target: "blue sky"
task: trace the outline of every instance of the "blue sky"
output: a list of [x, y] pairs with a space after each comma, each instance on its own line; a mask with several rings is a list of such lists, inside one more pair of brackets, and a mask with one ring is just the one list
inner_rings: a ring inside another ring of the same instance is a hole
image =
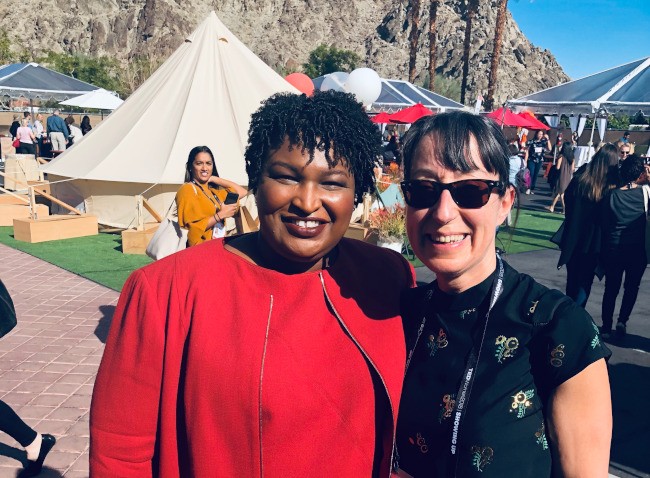
[[508, 8], [522, 31], [535, 46], [550, 50], [564, 70], [573, 80], [650, 55], [650, 0], [509, 0]]

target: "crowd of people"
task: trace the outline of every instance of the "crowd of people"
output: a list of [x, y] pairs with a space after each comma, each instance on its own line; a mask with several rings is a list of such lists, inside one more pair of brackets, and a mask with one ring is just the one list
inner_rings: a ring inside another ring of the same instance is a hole
[[70, 114], [65, 119], [61, 118], [61, 110], [55, 109], [44, 124], [44, 116], [40, 113], [36, 114], [34, 119], [29, 111], [24, 111], [22, 119], [19, 114], [13, 115], [13, 120], [8, 131], [13, 141], [18, 140], [19, 144], [16, 148], [16, 154], [31, 154], [41, 156], [46, 154], [59, 153], [69, 148], [92, 130], [90, 119], [87, 114], [83, 118], [80, 127], [76, 126], [74, 117]]

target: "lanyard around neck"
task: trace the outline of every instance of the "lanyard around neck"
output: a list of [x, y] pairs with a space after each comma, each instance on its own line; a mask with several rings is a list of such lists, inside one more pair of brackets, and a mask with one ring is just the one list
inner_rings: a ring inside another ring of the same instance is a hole
[[[456, 396], [456, 407], [454, 416], [450, 447], [451, 454], [457, 457], [454, 463], [454, 472], [453, 476], [456, 476], [456, 471], [458, 462], [457, 449], [460, 433], [460, 429], [461, 421], [467, 408], [475, 376], [487, 329], [490, 313], [494, 306], [503, 289], [504, 267], [501, 257], [497, 254], [497, 274], [495, 274], [491, 290], [490, 300], [486, 314], [483, 320], [483, 328], [480, 341], [477, 348], [476, 344], [472, 345]], [[406, 370], [408, 370], [409, 365], [424, 328], [427, 317], [425, 313], [418, 332], [415, 343], [409, 352], [406, 364]], [[427, 295], [427, 303], [429, 303], [433, 295], [431, 291]]]
[[202, 186], [198, 184], [195, 180], [192, 180], [192, 183], [196, 185], [204, 194], [213, 205], [217, 208], [221, 207], [222, 203], [220, 199], [215, 195], [217, 194], [212, 193], [212, 195], [216, 201], [216, 202], [213, 200], [203, 188]]

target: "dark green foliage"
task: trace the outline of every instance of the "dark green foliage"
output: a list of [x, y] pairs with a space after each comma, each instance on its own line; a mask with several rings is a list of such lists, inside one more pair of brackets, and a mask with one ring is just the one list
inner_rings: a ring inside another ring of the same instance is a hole
[[114, 91], [118, 90], [120, 86], [119, 75], [120, 67], [115, 59], [107, 56], [99, 57], [92, 57], [85, 55], [71, 55], [63, 53], [57, 53], [49, 51], [41, 58], [37, 61], [47, 67], [85, 82], [90, 83], [110, 91]]
[[355, 69], [362, 59], [355, 53], [349, 50], [337, 49], [334, 45], [330, 46], [322, 44], [309, 54], [309, 58], [308, 62], [303, 64], [304, 73], [313, 78], [338, 71], [351, 71]]
[[14, 61], [14, 56], [11, 50], [12, 41], [10, 39], [6, 30], [0, 28], [0, 65], [8, 64]]

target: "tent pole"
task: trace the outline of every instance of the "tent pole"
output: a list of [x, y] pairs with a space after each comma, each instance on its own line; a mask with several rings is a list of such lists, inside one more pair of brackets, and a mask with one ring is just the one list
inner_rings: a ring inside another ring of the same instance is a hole
[[593, 143], [594, 131], [595, 127], [596, 119], [597, 114], [595, 112], [594, 114], [591, 131], [590, 138], [589, 143], [588, 141], [588, 145], [591, 149], [593, 147]]
[[504, 127], [504, 122], [505, 114], [506, 110], [507, 102], [502, 105], [502, 111], [501, 126], [502, 131]]

